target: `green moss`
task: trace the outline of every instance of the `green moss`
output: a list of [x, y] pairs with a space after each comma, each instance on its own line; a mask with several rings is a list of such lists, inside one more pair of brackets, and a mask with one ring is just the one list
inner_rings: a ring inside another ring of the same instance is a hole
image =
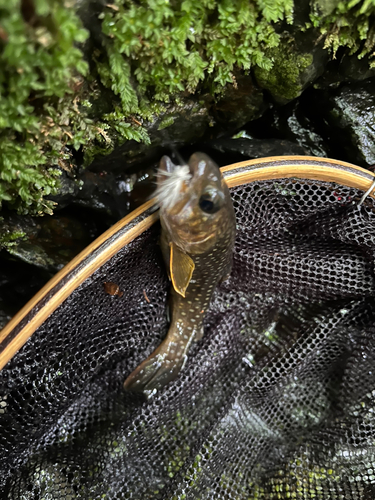
[[255, 73], [257, 80], [262, 87], [270, 91], [274, 97], [284, 100], [291, 100], [298, 97], [303, 92], [303, 84], [301, 77], [306, 69], [313, 64], [313, 56], [310, 54], [301, 54], [295, 51], [292, 44], [286, 42], [268, 52], [269, 56], [273, 60], [273, 65], [271, 69], [261, 68], [259, 67], [255, 69]]
[[0, 249], [11, 250], [15, 246], [22, 240], [25, 240], [26, 234], [25, 232], [18, 230], [11, 230], [4, 222], [4, 218], [0, 216], [0, 225], [1, 229], [0, 234]]
[[[110, 153], [115, 147], [131, 139], [148, 144], [150, 140], [145, 125], [166, 111], [163, 102], [171, 102], [178, 108], [178, 96], [203, 90], [218, 96], [228, 84], [236, 86], [234, 71], [255, 69], [259, 81], [277, 95], [291, 99], [299, 95], [302, 89], [300, 76], [312, 61], [310, 54], [295, 54], [291, 48], [279, 47], [280, 37], [275, 28], [275, 23], [292, 22], [293, 0], [172, 0], [168, 3], [164, 0], [115, 0], [104, 7], [102, 15], [103, 44], [90, 53], [90, 76], [80, 46], [88, 36], [75, 11], [76, 2], [69, 0], [28, 0], [29, 12], [21, 9], [21, 0], [8, 0], [0, 8], [0, 201], [21, 213], [40, 214], [51, 213], [55, 205], [47, 197], [56, 192], [62, 168], [74, 175], [75, 151], [83, 153], [86, 166], [97, 156]], [[375, 42], [375, 0], [353, 0], [346, 2], [335, 0], [315, 0], [310, 22], [306, 28], [318, 28], [333, 56], [339, 46], [349, 47], [352, 52], [359, 51], [359, 58], [367, 54], [373, 57]], [[160, 120], [159, 129], [172, 125], [172, 116]]]
[[28, 13], [21, 9], [21, 0], [11, 0], [0, 7], [0, 140], [0, 208], [3, 202], [20, 213], [37, 215], [50, 214], [56, 204], [46, 197], [56, 193], [62, 168], [72, 174], [75, 164], [73, 157], [75, 151], [82, 150], [88, 162], [98, 154], [109, 154], [115, 145], [129, 139], [147, 142], [147, 133], [138, 125], [134, 127], [124, 119], [124, 111], [111, 106], [112, 111], [102, 116], [100, 121], [88, 117], [93, 100], [100, 96], [86, 84], [83, 77], [87, 72], [88, 66], [76, 44], [86, 41], [88, 34], [82, 27], [71, 2], [55, 0], [35, 0], [28, 2]]
[[158, 127], [158, 130], [161, 130], [167, 128], [173, 124], [175, 120], [173, 116], [167, 116], [161, 121]]
[[160, 0], [148, 0], [136, 4], [130, 1], [116, 0], [112, 6], [106, 10], [103, 21], [103, 31], [107, 36], [106, 45], [108, 58], [99, 65], [103, 81], [111, 73], [111, 88], [120, 98], [125, 111], [130, 112], [138, 112], [135, 91], [129, 80], [130, 74], [134, 74], [138, 82], [137, 90], [144, 95], [152, 89], [152, 99], [168, 101], [173, 94], [185, 91], [194, 92], [202, 81], [211, 85], [213, 93], [220, 91], [228, 83], [233, 84], [233, 71], [236, 66], [248, 71], [253, 64], [270, 69], [272, 62], [266, 55], [266, 48], [277, 46], [279, 37], [270, 23], [285, 19], [291, 21], [293, 2], [288, 0], [250, 2], [246, 0], [225, 1], [219, 2], [211, 0], [189, 0], [171, 3]]
[[56, 112], [67, 94], [72, 94], [81, 74], [86, 73], [87, 65], [83, 62], [81, 52], [73, 45], [77, 42], [82, 42], [88, 34], [81, 29], [78, 21], [72, 10], [66, 7], [62, 2], [38, 0], [28, 3], [28, 12], [21, 11], [20, 0], [10, 0], [1, 4], [0, 11], [0, 118], [0, 203], [4, 201], [22, 213], [51, 213], [53, 204], [44, 197], [55, 192], [60, 171], [48, 166], [57, 164], [58, 159], [64, 160], [64, 147], [73, 142], [72, 134], [65, 135], [64, 125], [56, 121]]
[[334, 57], [339, 47], [345, 47], [349, 48], [351, 54], [358, 53], [359, 58], [369, 55], [370, 63], [370, 67], [375, 67], [375, 0], [352, 0], [348, 1], [318, 0], [313, 1], [313, 8], [310, 16], [311, 20], [311, 25], [319, 29], [325, 41], [324, 47], [329, 49]]

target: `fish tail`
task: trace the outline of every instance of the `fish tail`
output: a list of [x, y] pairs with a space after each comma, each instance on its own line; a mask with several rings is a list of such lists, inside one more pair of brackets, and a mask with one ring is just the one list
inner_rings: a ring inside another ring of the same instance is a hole
[[191, 343], [191, 339], [170, 342], [167, 337], [161, 345], [144, 361], [128, 376], [124, 383], [124, 389], [131, 391], [152, 391], [155, 389], [159, 390], [177, 377], [180, 371], [183, 367], [186, 360], [186, 355], [188, 347]]

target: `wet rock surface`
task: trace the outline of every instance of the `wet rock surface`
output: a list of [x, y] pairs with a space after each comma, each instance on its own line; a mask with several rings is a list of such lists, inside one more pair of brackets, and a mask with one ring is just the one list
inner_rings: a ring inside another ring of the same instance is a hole
[[18, 216], [14, 214], [5, 215], [0, 223], [1, 234], [12, 233], [20, 234], [18, 238], [5, 246], [5, 250], [2, 255], [4, 269], [9, 261], [19, 261], [40, 269], [52, 275], [65, 265], [107, 227], [107, 221], [91, 217], [86, 217], [85, 211], [81, 211], [77, 217], [72, 210], [64, 210], [50, 217], [35, 218], [35, 217]]
[[178, 103], [162, 106], [166, 109], [153, 121], [144, 124], [150, 139], [150, 144], [140, 143], [133, 140], [127, 141], [121, 146], [117, 147], [112, 153], [104, 157], [97, 157], [90, 166], [90, 170], [96, 172], [106, 171], [115, 173], [122, 172], [142, 163], [147, 165], [160, 159], [162, 151], [167, 147], [172, 146], [177, 148], [200, 139], [206, 132], [213, 119], [209, 112], [210, 104], [203, 95], [201, 99], [194, 97], [181, 97]]
[[13, 258], [2, 251], [0, 254], [1, 270], [0, 275], [0, 329], [4, 327], [9, 320], [16, 314], [25, 303], [33, 297], [54, 274], [21, 261], [17, 258]]
[[338, 147], [342, 149], [346, 158], [350, 161], [366, 167], [375, 164], [375, 79], [373, 78], [359, 83], [345, 84], [332, 93], [323, 92], [322, 100], [324, 103], [321, 110], [322, 116], [332, 131], [332, 136]]
[[257, 139], [244, 135], [246, 136], [234, 138], [220, 139], [213, 141], [209, 144], [212, 148], [219, 152], [237, 154], [242, 156], [242, 160], [253, 158], [260, 158], [270, 156], [297, 155], [306, 155], [308, 151], [301, 146], [288, 140], [276, 139]]
[[268, 107], [262, 91], [256, 85], [253, 78], [249, 75], [233, 74], [234, 82], [234, 86], [227, 88], [223, 97], [213, 104], [211, 112], [215, 121], [221, 129], [228, 130], [232, 130], [238, 127], [242, 127], [250, 121], [260, 117]]
[[301, 98], [290, 103], [285, 106], [278, 106], [274, 107], [265, 113], [262, 118], [249, 124], [247, 128], [248, 132], [256, 137], [260, 135], [273, 140], [277, 138], [299, 147], [304, 153], [289, 153], [291, 154], [302, 154], [325, 157], [330, 156], [328, 136], [322, 134], [322, 128], [316, 122], [315, 111], [311, 106], [311, 94], [307, 92]]
[[375, 77], [375, 68], [370, 68], [370, 63], [368, 57], [365, 57], [360, 59], [355, 55], [350, 55], [344, 53], [343, 55], [339, 54], [336, 59], [328, 63], [322, 76], [316, 80], [313, 87], [322, 89], [331, 88], [338, 88], [343, 83], [348, 83], [366, 80]]

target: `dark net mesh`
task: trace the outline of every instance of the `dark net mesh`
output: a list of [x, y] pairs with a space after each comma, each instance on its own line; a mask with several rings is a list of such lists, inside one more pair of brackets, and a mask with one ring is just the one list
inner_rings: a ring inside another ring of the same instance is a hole
[[[327, 182], [287, 180], [256, 182], [231, 190], [237, 217], [237, 234], [232, 275], [216, 292], [206, 319], [204, 339], [193, 345], [186, 365], [177, 379], [147, 401], [142, 395], [127, 393], [122, 388], [125, 377], [159, 345], [168, 328], [166, 308], [169, 285], [157, 242], [160, 228], [157, 224], [123, 249], [79, 287], [38, 330], [0, 374], [1, 498], [20, 499], [245, 499], [374, 499], [375, 495], [375, 320], [374, 286], [375, 212], [372, 198], [358, 207], [361, 192]], [[103, 282], [116, 283], [123, 295], [106, 293]]]

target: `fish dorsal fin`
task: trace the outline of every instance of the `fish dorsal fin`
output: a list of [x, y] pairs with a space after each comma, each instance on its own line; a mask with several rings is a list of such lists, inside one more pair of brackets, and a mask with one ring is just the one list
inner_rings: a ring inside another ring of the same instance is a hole
[[185, 297], [185, 293], [191, 279], [195, 266], [194, 262], [189, 255], [180, 250], [178, 246], [171, 242], [170, 245], [170, 274], [173, 286], [176, 292]]

